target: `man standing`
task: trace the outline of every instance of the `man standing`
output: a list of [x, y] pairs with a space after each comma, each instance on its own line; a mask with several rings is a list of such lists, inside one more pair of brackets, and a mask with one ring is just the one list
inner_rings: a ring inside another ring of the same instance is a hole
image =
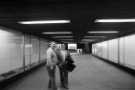
[[55, 48], [56, 46], [55, 42], [51, 42], [48, 49], [47, 50], [46, 55], [47, 53], [47, 60], [46, 65], [49, 77], [48, 89], [49, 88], [52, 90], [57, 90], [55, 78], [56, 66], [58, 62], [57, 57], [55, 52]]
[[[58, 57], [60, 57], [59, 60], [60, 62], [58, 66], [59, 67], [60, 75], [61, 87], [67, 89], [68, 89], [68, 71], [63, 68], [62, 66], [65, 62], [65, 60], [68, 54], [67, 50], [65, 50], [65, 45], [62, 45], [61, 49], [56, 50], [59, 52], [57, 54]], [[58, 50], [59, 50], [60, 51], [58, 51]], [[59, 54], [60, 54], [60, 55], [59, 56]]]

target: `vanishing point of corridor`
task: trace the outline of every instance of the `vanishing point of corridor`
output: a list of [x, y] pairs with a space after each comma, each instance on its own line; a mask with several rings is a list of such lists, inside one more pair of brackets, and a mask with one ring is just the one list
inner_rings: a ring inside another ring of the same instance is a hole
[[[90, 55], [83, 55], [77, 56], [79, 55], [73, 55], [73, 57], [77, 66], [77, 67], [73, 72], [69, 74], [69, 90], [135, 90], [135, 77], [119, 69], [114, 66], [107, 63], [94, 57]], [[48, 77], [47, 72], [45, 66], [44, 66], [40, 68], [22, 78], [16, 81], [15, 81], [6, 87], [4, 90], [48, 90], [47, 86], [48, 82]], [[58, 69], [56, 75], [57, 86], [59, 87], [59, 76]], [[64, 90], [60, 88], [59, 88], [58, 90]]]

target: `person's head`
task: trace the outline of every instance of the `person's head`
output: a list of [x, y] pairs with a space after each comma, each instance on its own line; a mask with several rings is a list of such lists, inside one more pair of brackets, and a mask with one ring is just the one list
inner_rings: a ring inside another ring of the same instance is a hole
[[56, 48], [58, 49], [62, 49], [61, 48], [60, 44], [56, 44]]
[[64, 51], [66, 49], [64, 44], [62, 44], [61, 47]]
[[54, 42], [50, 42], [49, 45], [53, 50], [56, 46], [56, 43]]

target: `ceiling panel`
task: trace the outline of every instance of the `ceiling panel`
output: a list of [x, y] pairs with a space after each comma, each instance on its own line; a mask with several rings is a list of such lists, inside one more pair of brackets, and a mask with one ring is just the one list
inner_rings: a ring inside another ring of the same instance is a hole
[[[41, 37], [47, 37], [53, 39], [55, 39], [53, 37], [57, 36], [56, 34], [52, 35], [46, 35], [42, 34], [43, 32], [48, 31], [56, 31], [54, 32], [61, 31], [71, 31], [74, 41], [79, 42], [83, 39], [85, 39], [85, 36], [93, 35], [94, 36], [106, 36], [106, 38], [102, 39], [101, 38], [96, 41], [100, 41], [118, 37], [130, 34], [135, 32], [135, 23], [95, 23], [94, 21], [97, 19], [108, 19], [129, 18], [135, 18], [135, 11], [134, 13], [135, 7], [134, 2], [129, 2], [129, 0], [78, 0], [80, 1], [72, 0], [28, 0], [10, 1], [4, 0], [6, 1], [1, 0], [3, 1], [0, 1], [0, 25], [9, 28], [19, 31], [20, 31], [37, 35]], [[64, 19], [71, 20], [71, 23], [65, 24], [59, 24], [39, 25], [22, 25], [17, 22], [21, 21], [40, 20], [61, 20]], [[89, 34], [86, 32], [91, 31], [101, 31], [103, 30], [105, 31], [116, 30], [120, 32], [117, 34]]]

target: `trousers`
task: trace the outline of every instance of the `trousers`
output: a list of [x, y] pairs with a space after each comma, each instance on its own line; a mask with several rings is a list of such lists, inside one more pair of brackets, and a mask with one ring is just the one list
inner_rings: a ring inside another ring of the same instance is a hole
[[68, 71], [64, 70], [63, 68], [59, 66], [60, 78], [61, 86], [67, 88], [68, 88]]
[[56, 83], [55, 73], [56, 71], [56, 66], [52, 66], [54, 67], [52, 68], [49, 66], [47, 66], [47, 69], [49, 77], [48, 88], [51, 88], [51, 90], [57, 90]]

